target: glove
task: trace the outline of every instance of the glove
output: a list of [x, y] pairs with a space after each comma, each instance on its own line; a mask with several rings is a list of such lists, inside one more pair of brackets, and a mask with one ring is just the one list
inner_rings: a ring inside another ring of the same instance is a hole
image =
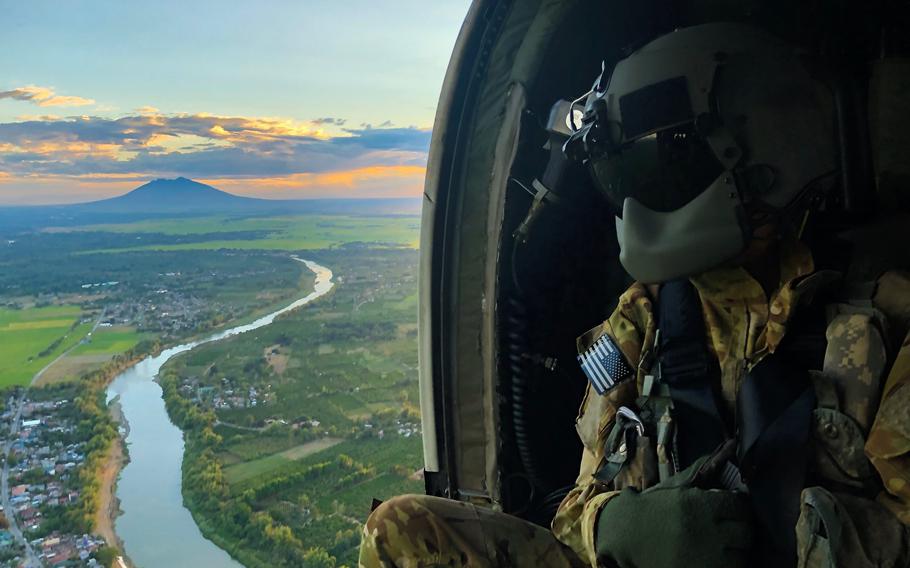
[[701, 474], [706, 460], [699, 460], [688, 469], [641, 493], [629, 487], [609, 501], [599, 515], [596, 531], [596, 545], [598, 560], [608, 565], [617, 565], [621, 568], [700, 567], [705, 568], [738, 568], [748, 566], [752, 537], [752, 515], [749, 500], [744, 494], [719, 489], [704, 489], [694, 485]]

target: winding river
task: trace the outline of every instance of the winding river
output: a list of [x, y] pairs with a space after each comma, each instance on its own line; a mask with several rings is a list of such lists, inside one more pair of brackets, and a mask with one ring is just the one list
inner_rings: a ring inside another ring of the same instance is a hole
[[311, 261], [293, 257], [316, 274], [314, 291], [283, 308], [249, 323], [216, 333], [206, 338], [170, 348], [153, 357], [146, 358], [116, 377], [107, 390], [108, 402], [118, 396], [124, 417], [129, 427], [126, 439], [130, 460], [120, 475], [116, 492], [123, 513], [115, 521], [116, 533], [123, 543], [126, 555], [140, 568], [221, 567], [240, 568], [240, 564], [203, 536], [183, 503], [181, 491], [181, 468], [184, 448], [183, 433], [169, 420], [162, 397], [162, 390], [154, 380], [162, 366], [172, 357], [201, 345], [257, 329], [272, 323], [277, 316], [308, 303], [328, 292], [333, 286], [332, 271]]

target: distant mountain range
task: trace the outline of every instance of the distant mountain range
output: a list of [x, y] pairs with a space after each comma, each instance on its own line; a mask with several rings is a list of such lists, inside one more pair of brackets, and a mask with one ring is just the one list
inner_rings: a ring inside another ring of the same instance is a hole
[[228, 214], [250, 216], [278, 214], [408, 215], [420, 214], [421, 198], [319, 199], [281, 200], [261, 199], [237, 196], [187, 178], [179, 177], [175, 179], [156, 179], [118, 197], [91, 202], [66, 205], [13, 207], [0, 208], [0, 229], [20, 229], [37, 226], [59, 225], [63, 226], [107, 222], [126, 222], [145, 218]]

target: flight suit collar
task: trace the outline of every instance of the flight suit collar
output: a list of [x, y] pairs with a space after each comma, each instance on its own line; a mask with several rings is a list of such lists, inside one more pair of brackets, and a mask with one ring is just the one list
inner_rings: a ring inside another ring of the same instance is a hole
[[804, 295], [813, 292], [824, 282], [830, 281], [831, 273], [816, 273], [811, 253], [806, 245], [797, 241], [783, 243], [780, 248], [780, 286], [768, 298], [759, 282], [743, 267], [720, 267], [690, 278], [697, 290], [705, 307], [707, 322], [714, 346], [723, 345], [725, 338], [713, 336], [726, 331], [711, 326], [711, 309], [722, 310], [727, 306], [744, 306], [752, 316], [757, 335], [751, 339], [747, 350], [753, 363], [767, 353], [773, 353], [784, 337], [787, 323]]

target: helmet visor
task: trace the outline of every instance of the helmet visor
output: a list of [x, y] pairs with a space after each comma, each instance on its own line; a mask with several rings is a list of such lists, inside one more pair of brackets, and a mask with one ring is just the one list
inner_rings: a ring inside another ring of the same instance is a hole
[[622, 210], [623, 201], [630, 196], [652, 211], [667, 212], [679, 209], [701, 193], [722, 174], [723, 167], [706, 141], [695, 133], [692, 122], [641, 137], [608, 154], [590, 160], [589, 165], [596, 184], [618, 211]]

